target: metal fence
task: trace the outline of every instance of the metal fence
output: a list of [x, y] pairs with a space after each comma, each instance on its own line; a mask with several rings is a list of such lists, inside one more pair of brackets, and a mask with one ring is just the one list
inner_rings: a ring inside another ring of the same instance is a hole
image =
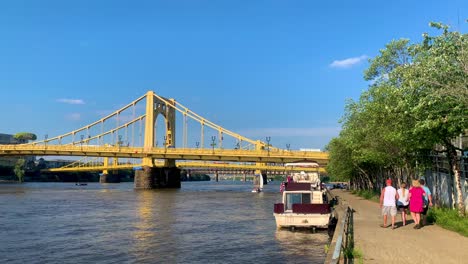
[[[433, 163], [433, 167], [425, 171], [424, 175], [426, 182], [432, 193], [436, 205], [445, 207], [454, 208], [454, 205], [457, 201], [457, 191], [454, 187], [454, 180], [449, 163], [445, 155], [432, 155]], [[462, 193], [467, 211], [468, 209], [468, 157], [460, 158], [460, 173]]]
[[341, 207], [342, 211], [339, 215], [339, 224], [336, 229], [331, 243], [329, 249], [327, 257], [325, 263], [337, 264], [338, 263], [353, 263], [354, 259], [353, 257], [354, 245], [354, 231], [353, 214], [354, 210], [349, 206]]

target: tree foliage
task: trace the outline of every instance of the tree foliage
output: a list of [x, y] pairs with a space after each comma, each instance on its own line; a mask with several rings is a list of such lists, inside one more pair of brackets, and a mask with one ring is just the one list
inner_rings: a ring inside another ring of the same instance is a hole
[[[368, 90], [362, 93], [358, 101], [348, 101], [342, 121], [343, 128], [338, 138], [333, 139], [327, 147], [330, 154], [330, 163], [327, 169], [331, 175], [341, 180], [349, 179], [359, 188], [371, 188], [383, 183], [386, 177], [399, 177], [403, 180], [417, 177], [416, 173], [417, 167], [429, 163], [428, 154], [436, 149], [444, 151], [452, 165], [452, 170], [458, 185], [460, 184], [457, 149], [452, 140], [468, 129], [468, 48], [467, 35], [449, 30], [448, 26], [438, 23], [431, 23], [431, 26], [442, 31], [440, 35], [434, 36], [425, 33], [421, 42], [412, 44], [408, 39], [393, 40], [374, 58], [370, 60], [370, 65], [363, 75], [370, 83]], [[462, 207], [463, 199], [458, 196], [459, 211]], [[459, 194], [461, 194], [461, 186], [456, 186]]]
[[24, 166], [25, 164], [25, 160], [23, 159], [18, 159], [16, 163], [14, 168], [14, 172], [16, 176], [17, 177], [19, 182], [22, 183], [24, 180], [25, 170]]
[[37, 138], [37, 136], [35, 134], [27, 132], [21, 132], [14, 135], [14, 138], [22, 142], [24, 142], [28, 140], [36, 140]]

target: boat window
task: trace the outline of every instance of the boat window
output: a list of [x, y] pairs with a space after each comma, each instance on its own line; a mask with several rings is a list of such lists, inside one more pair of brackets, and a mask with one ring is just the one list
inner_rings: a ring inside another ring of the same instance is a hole
[[310, 193], [288, 193], [286, 196], [286, 206], [285, 210], [292, 210], [292, 205], [295, 204], [310, 204], [311, 202], [311, 198]]

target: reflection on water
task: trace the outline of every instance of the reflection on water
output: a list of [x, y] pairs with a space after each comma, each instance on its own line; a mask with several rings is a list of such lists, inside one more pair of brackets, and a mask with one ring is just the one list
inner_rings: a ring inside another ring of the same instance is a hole
[[132, 250], [134, 253], [136, 262], [141, 262], [146, 258], [144, 253], [150, 250], [152, 245], [151, 244], [154, 239], [158, 235], [156, 231], [156, 219], [154, 216], [154, 201], [157, 197], [156, 193], [151, 191], [138, 191], [137, 194], [137, 207], [138, 217], [134, 223], [132, 223], [136, 229], [132, 233], [133, 238], [135, 242], [132, 245]]
[[[284, 254], [287, 259], [292, 259], [296, 258], [301, 259], [306, 258], [311, 255], [319, 256], [324, 254], [325, 246], [329, 242], [329, 237], [327, 231], [319, 231], [313, 234], [309, 231], [303, 231], [291, 232], [287, 230], [282, 229], [276, 231], [275, 236], [280, 245], [283, 249]], [[305, 244], [307, 249], [304, 252]]]
[[264, 193], [251, 193], [251, 183], [230, 182], [184, 182], [180, 190], [168, 190], [134, 191], [132, 183], [110, 184], [101, 185], [92, 183], [87, 186], [77, 186], [67, 183], [28, 183], [21, 185], [0, 185], [0, 263], [254, 263], [323, 263], [325, 257], [324, 246], [328, 241], [328, 236], [325, 231], [314, 234], [307, 232], [292, 232], [285, 230], [277, 230], [272, 212], [273, 204], [281, 199], [278, 185], [272, 184], [266, 185]]

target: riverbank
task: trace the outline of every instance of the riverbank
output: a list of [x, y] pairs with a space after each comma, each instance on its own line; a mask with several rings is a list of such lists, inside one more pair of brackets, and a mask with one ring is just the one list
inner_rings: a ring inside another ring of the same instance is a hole
[[18, 181], [12, 180], [0, 180], [0, 184], [13, 184], [18, 183]]
[[364, 263], [454, 263], [464, 263], [468, 257], [468, 238], [456, 233], [442, 228], [436, 225], [429, 225], [417, 230], [413, 229], [413, 222], [410, 217], [406, 226], [402, 226], [401, 218], [401, 214], [397, 216], [396, 221], [398, 228], [394, 230], [390, 228], [381, 228], [382, 221], [381, 210], [378, 203], [353, 195], [347, 191], [339, 190], [333, 190], [332, 193], [340, 197], [342, 202], [349, 205], [355, 210], [354, 217], [354, 236], [355, 246], [363, 255]]

